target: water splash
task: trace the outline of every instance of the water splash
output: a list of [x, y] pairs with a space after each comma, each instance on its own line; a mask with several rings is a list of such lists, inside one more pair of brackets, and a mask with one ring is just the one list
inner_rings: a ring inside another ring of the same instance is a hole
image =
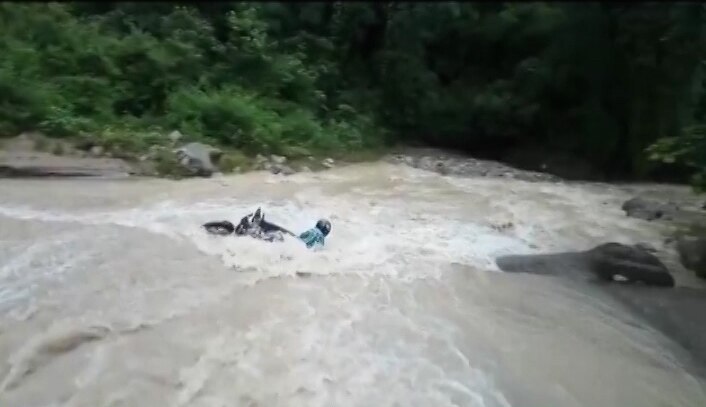
[[[686, 405], [704, 395], [665, 354], [660, 341], [638, 340], [646, 332], [629, 328], [611, 315], [612, 307], [582, 306], [596, 299], [579, 297], [547, 280], [508, 279], [495, 268], [494, 257], [506, 254], [526, 254], [586, 246], [606, 240], [658, 242], [658, 229], [624, 217], [616, 205], [624, 196], [617, 190], [596, 191], [580, 186], [444, 177], [408, 168], [372, 166], [347, 171], [279, 177], [250, 174], [218, 186], [210, 181], [180, 183], [179, 194], [159, 183], [152, 200], [134, 207], [107, 210], [87, 205], [71, 210], [72, 194], [61, 197], [69, 210], [45, 208], [45, 190], [25, 203], [4, 201], [0, 206], [0, 225], [10, 224], [0, 236], [0, 252], [12, 260], [0, 266], [0, 279], [9, 305], [28, 298], [36, 299], [23, 311], [16, 307], [6, 314], [7, 330], [0, 339], [0, 354], [16, 366], [0, 399], [0, 405], [43, 398], [34, 405], [60, 404], [64, 393], [71, 393], [70, 406], [90, 406], [108, 399], [130, 405], [209, 406], [241, 405], [246, 406], [434, 406], [505, 407], [515, 405], [638, 405], [679, 395], [676, 405]], [[273, 244], [246, 238], [210, 236], [199, 226], [206, 221], [226, 219], [235, 221], [260, 205], [270, 220], [298, 233], [309, 228], [321, 217], [330, 218], [334, 226], [324, 251], [311, 251], [295, 239]], [[67, 342], [92, 344], [59, 352], [61, 357], [45, 357], [54, 340], [42, 332], [53, 321], [73, 321]], [[125, 201], [121, 189], [83, 190], [82, 197], [105, 193], [100, 202]], [[121, 320], [151, 328], [128, 335], [116, 327]], [[109, 336], [84, 335], [84, 327], [111, 326]], [[53, 307], [45, 307], [46, 286], [64, 281], [51, 292]], [[47, 228], [46, 232], [21, 231], [17, 225]], [[256, 189], [231, 191], [237, 182]], [[31, 196], [19, 190], [12, 196]]]

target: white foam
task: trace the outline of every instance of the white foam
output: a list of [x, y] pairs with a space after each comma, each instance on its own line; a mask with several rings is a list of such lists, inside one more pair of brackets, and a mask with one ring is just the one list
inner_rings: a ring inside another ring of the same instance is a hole
[[[101, 318], [109, 318], [108, 307], [124, 312], [136, 323], [158, 323], [189, 306], [194, 309], [228, 301], [232, 279], [245, 284], [242, 295], [284, 280], [288, 283], [265, 293], [281, 295], [281, 303], [270, 306], [271, 298], [254, 298], [266, 310], [259, 320], [232, 326], [227, 316], [216, 314], [228, 323], [204, 324], [209, 330], [194, 338], [201, 355], [180, 370], [180, 385], [173, 398], [174, 406], [239, 405], [335, 406], [510, 406], [490, 375], [473, 364], [463, 332], [450, 320], [418, 306], [410, 281], [442, 279], [452, 263], [474, 270], [498, 271], [494, 259], [500, 255], [536, 253], [592, 241], [607, 230], [626, 241], [658, 234], [635, 226], [634, 221], [597, 207], [605, 197], [568, 186], [489, 180], [458, 180], [404, 167], [391, 173], [382, 173], [384, 187], [354, 184], [350, 176], [332, 173], [300, 174], [288, 178], [265, 176], [265, 185], [296, 184], [300, 188], [282, 200], [258, 200], [242, 195], [238, 198], [207, 198], [195, 203], [185, 200], [166, 200], [137, 208], [116, 210], [38, 210], [28, 206], [0, 205], [0, 216], [29, 221], [79, 224], [81, 229], [40, 238], [22, 254], [12, 247], [13, 258], [0, 268], [0, 301], [13, 301], [30, 296], [45, 280], [70, 275], [72, 270], [98, 253], [102, 241], [117, 235], [94, 233], [99, 226], [136, 228], [191, 244], [204, 254], [218, 258], [225, 267], [236, 270], [208, 281], [191, 278], [203, 270], [182, 269], [165, 277], [159, 270], [134, 284], [129, 273], [103, 277], [117, 280], [108, 286], [120, 303], [95, 311]], [[317, 218], [329, 218], [334, 226], [323, 251], [309, 250], [296, 238], [273, 244], [248, 238], [210, 236], [200, 226], [210, 220], [234, 221], [262, 206], [268, 220], [299, 233], [313, 226]], [[110, 356], [85, 369], [76, 379], [81, 389], [95, 385], [100, 370], [111, 366]], [[338, 277], [333, 279], [277, 279], [303, 272]], [[345, 284], [359, 275], [360, 291]], [[341, 181], [348, 183], [345, 190], [326, 187]], [[154, 288], [167, 288], [157, 301]], [[139, 268], [140, 264], [125, 262], [119, 266]], [[463, 315], [472, 322], [479, 316]], [[116, 254], [99, 253], [109, 259]], [[510, 228], [496, 227], [511, 222]]]
[[0, 266], [0, 307], [7, 307], [29, 297], [38, 286], [46, 281], [59, 279], [79, 265], [89, 259], [92, 255], [91, 248], [83, 243], [93, 234], [86, 231], [78, 232], [68, 232], [55, 235], [48, 239], [35, 242], [27, 247], [22, 247], [13, 255], [7, 255], [8, 261]]
[[[269, 316], [246, 331], [226, 329], [207, 342], [202, 354], [193, 365], [181, 370], [181, 389], [175, 405], [208, 405], [196, 402], [200, 394], [212, 394], [211, 400], [218, 400], [211, 388], [223, 382], [239, 390], [241, 401], [252, 400], [256, 404], [323, 407], [332, 405], [343, 406], [367, 406], [372, 405], [504, 407], [509, 405], [488, 376], [471, 365], [457, 348], [458, 332], [443, 328], [446, 323], [418, 316], [413, 319], [393, 307], [376, 308], [370, 298], [330, 297], [314, 308], [303, 299], [277, 314]], [[218, 372], [218, 378], [213, 378], [213, 372]]]
[[[17, 219], [78, 223], [90, 225], [108, 224], [139, 228], [177, 238], [189, 240], [203, 252], [220, 257], [226, 266], [244, 270], [257, 271], [267, 276], [280, 275], [293, 275], [297, 272], [320, 274], [348, 273], [384, 275], [406, 279], [425, 278], [437, 275], [433, 263], [452, 262], [492, 270], [496, 268], [493, 260], [497, 255], [532, 252], [524, 239], [496, 231], [486, 226], [446, 218], [443, 222], [430, 221], [423, 213], [415, 214], [404, 207], [403, 202], [389, 201], [382, 202], [369, 198], [357, 198], [357, 206], [351, 206], [350, 198], [324, 198], [317, 190], [308, 190], [289, 202], [246, 202], [229, 199], [208, 200], [188, 205], [167, 201], [144, 208], [127, 210], [76, 214], [63, 212], [36, 211], [30, 208], [0, 207], [0, 214]], [[235, 222], [258, 206], [264, 209], [268, 220], [280, 224], [299, 233], [313, 226], [317, 218], [326, 217], [332, 220], [333, 228], [324, 251], [308, 251], [297, 239], [289, 239], [283, 243], [269, 243], [246, 238], [208, 236], [201, 227], [205, 221], [227, 219]], [[411, 268], [407, 265], [415, 263], [430, 266]]]

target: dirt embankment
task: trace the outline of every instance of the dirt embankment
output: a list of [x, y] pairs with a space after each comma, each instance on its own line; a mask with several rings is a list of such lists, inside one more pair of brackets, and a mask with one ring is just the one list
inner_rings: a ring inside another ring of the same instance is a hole
[[100, 151], [84, 151], [77, 149], [70, 143], [62, 140], [50, 139], [39, 134], [29, 133], [25, 133], [15, 138], [4, 140], [0, 146], [0, 176], [11, 177], [40, 177], [63, 176], [83, 176], [118, 177], [138, 173], [138, 169], [124, 160], [117, 158], [101, 156]]

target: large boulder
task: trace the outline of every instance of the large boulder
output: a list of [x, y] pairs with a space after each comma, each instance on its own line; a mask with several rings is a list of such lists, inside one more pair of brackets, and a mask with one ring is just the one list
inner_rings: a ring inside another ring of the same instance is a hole
[[675, 281], [664, 264], [655, 256], [639, 246], [629, 246], [617, 243], [606, 243], [587, 252], [590, 270], [599, 277], [605, 280], [610, 280], [630, 282], [640, 282], [650, 285], [674, 287]]
[[649, 200], [644, 198], [636, 197], [624, 202], [622, 209], [626, 214], [627, 216], [650, 221], [658, 219], [673, 219], [674, 215], [679, 209], [675, 204], [671, 203], [664, 204], [656, 201]]
[[176, 145], [184, 137], [182, 133], [177, 130], [173, 130], [167, 137], [172, 144], [172, 145]]
[[291, 175], [295, 173], [296, 171], [292, 168], [286, 164], [268, 163], [269, 164], [266, 169], [272, 173], [272, 174]]
[[283, 156], [275, 155], [274, 154], [270, 156], [270, 160], [271, 162], [276, 164], [281, 165], [285, 164], [287, 160], [287, 158]]
[[681, 262], [686, 268], [695, 272], [699, 277], [706, 278], [706, 237], [682, 237], [677, 240], [677, 250], [679, 254]]
[[583, 252], [572, 252], [544, 255], [505, 256], [495, 260], [501, 270], [509, 272], [526, 272], [540, 274], [565, 275], [579, 277], [594, 276], [606, 281], [614, 281], [626, 283], [643, 283], [647, 285], [667, 287], [673, 287], [675, 282], [668, 270], [658, 258], [642, 248], [615, 243], [607, 243]]
[[202, 176], [210, 176], [218, 170], [213, 163], [218, 161], [222, 155], [222, 151], [216, 148], [206, 144], [195, 142], [191, 142], [175, 150], [174, 152], [180, 164], [195, 175]]

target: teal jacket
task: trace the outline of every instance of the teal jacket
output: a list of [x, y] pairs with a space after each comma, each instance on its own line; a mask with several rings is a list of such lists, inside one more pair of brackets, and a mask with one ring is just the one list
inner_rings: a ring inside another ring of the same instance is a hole
[[306, 231], [299, 235], [299, 238], [306, 244], [307, 248], [311, 248], [316, 246], [319, 247], [323, 247], [325, 243], [325, 237], [321, 231], [317, 228], [313, 228]]

